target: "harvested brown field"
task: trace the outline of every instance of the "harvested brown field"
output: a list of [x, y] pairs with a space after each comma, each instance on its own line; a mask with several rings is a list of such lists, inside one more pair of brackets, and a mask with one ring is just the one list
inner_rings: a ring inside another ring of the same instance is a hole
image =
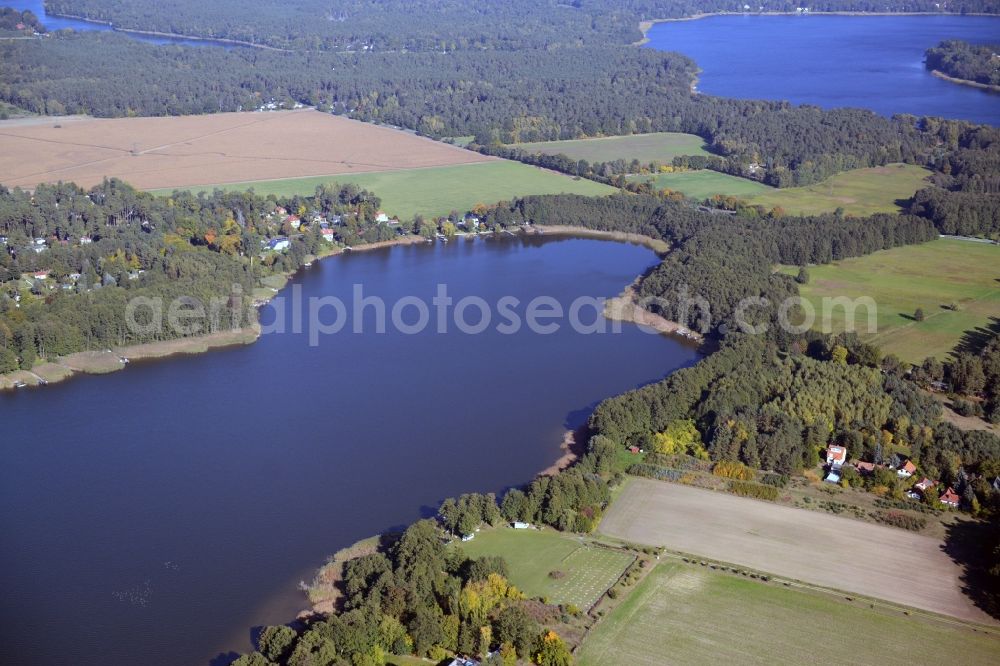
[[631, 479], [619, 498], [613, 502], [599, 528], [603, 534], [633, 542], [657, 546], [743, 566], [797, 580], [985, 624], [998, 624], [962, 592], [961, 569], [942, 549], [941, 541], [898, 529], [682, 485], [646, 479]]
[[99, 183], [106, 176], [123, 178], [140, 189], [179, 188], [201, 185], [432, 167], [482, 162], [492, 159], [473, 152], [397, 130], [305, 109], [296, 111], [209, 114], [198, 116], [101, 119], [82, 117], [24, 119], [0, 122], [0, 184], [32, 188], [41, 182], [72, 181], [86, 187]]

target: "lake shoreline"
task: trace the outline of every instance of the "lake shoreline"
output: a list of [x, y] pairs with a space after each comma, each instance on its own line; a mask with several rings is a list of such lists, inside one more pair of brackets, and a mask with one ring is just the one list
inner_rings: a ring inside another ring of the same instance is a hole
[[645, 247], [651, 250], [662, 258], [670, 249], [669, 243], [646, 235], [624, 232], [592, 229], [568, 225], [553, 225], [535, 224], [528, 227], [522, 228], [520, 232], [524, 235], [549, 235], [606, 240], [618, 242], [624, 242]]
[[0, 374], [0, 390], [16, 388], [15, 382], [23, 382], [27, 387], [58, 383], [79, 375], [100, 375], [122, 370], [133, 360], [159, 359], [173, 356], [197, 354], [228, 347], [241, 346], [255, 342], [261, 334], [260, 325], [218, 331], [208, 334], [111, 348], [103, 351], [93, 350], [77, 352], [40, 363], [30, 370], [21, 370], [6, 374]]
[[168, 39], [196, 41], [216, 44], [222, 46], [237, 46], [288, 53], [291, 50], [227, 38], [215, 38], [194, 36], [182, 34], [116, 27], [111, 21], [104, 21], [76, 15], [50, 12], [46, 11], [46, 15], [51, 17], [72, 20], [110, 27], [112, 32], [135, 35]]
[[[0, 390], [16, 390], [16, 382], [23, 382], [28, 388], [61, 382], [78, 375], [98, 375], [123, 370], [128, 364], [120, 359], [137, 360], [159, 359], [175, 356], [199, 354], [230, 347], [252, 344], [260, 338], [262, 330], [258, 322], [250, 326], [223, 330], [207, 334], [139, 344], [114, 347], [108, 350], [86, 350], [40, 362], [30, 370], [21, 370], [0, 375]], [[340, 255], [346, 252], [358, 252], [376, 250], [395, 246], [425, 243], [427, 239], [414, 235], [407, 235], [395, 239], [346, 248], [337, 248], [313, 258], [317, 260]], [[268, 297], [255, 300], [255, 306], [264, 306], [280, 293], [279, 289]], [[301, 267], [283, 275], [288, 281]]]
[[985, 84], [975, 81], [950, 76], [939, 70], [933, 69], [930, 71], [932, 75], [941, 79], [955, 84], [967, 86], [996, 93], [1000, 93], [1000, 85], [995, 85]]

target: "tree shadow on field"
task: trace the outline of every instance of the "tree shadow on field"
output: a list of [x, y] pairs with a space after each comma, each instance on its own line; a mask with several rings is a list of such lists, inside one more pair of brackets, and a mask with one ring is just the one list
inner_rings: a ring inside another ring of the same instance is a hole
[[1000, 576], [990, 574], [989, 569], [996, 564], [994, 550], [1000, 542], [1000, 523], [995, 519], [989, 522], [967, 519], [946, 526], [946, 535], [942, 549], [962, 570], [960, 578], [962, 585], [962, 592], [979, 608], [994, 618], [1000, 619]]
[[1000, 334], [1000, 317], [991, 317], [990, 322], [983, 326], [971, 330], [964, 333], [962, 338], [955, 348], [955, 353], [964, 353], [979, 354], [990, 340]]

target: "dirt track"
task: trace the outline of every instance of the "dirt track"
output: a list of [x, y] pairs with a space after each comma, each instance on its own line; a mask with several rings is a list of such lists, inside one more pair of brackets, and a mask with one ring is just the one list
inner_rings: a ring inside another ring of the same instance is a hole
[[691, 487], [645, 479], [632, 479], [603, 519], [599, 530], [607, 535], [639, 543], [662, 546], [679, 551], [737, 564], [822, 586], [839, 589], [985, 624], [998, 624], [962, 593], [961, 570], [941, 548], [940, 541], [899, 529], [880, 526], [818, 512], [808, 511]]
[[198, 116], [108, 119], [74, 117], [0, 122], [0, 184], [32, 188], [40, 182], [74, 181], [83, 186], [98, 184], [105, 175], [125, 178], [136, 187], [151, 189], [452, 165], [486, 161], [492, 159], [473, 152], [397, 130], [354, 121], [307, 109], [299, 111], [213, 114]]

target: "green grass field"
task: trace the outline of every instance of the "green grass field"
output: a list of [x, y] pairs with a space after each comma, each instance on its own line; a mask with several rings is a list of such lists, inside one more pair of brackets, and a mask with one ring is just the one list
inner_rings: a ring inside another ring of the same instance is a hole
[[[461, 543], [461, 547], [468, 556], [500, 555], [508, 564], [511, 581], [529, 597], [546, 597], [553, 603], [572, 603], [583, 609], [588, 608], [600, 598], [609, 587], [615, 583], [633, 559], [632, 555], [619, 551], [585, 544], [575, 537], [548, 531], [500, 528], [480, 530], [473, 541]], [[553, 571], [564, 572], [564, 576], [558, 579], [548, 576]]]
[[[210, 191], [216, 187], [227, 190], [245, 190], [252, 187], [257, 194], [285, 196], [313, 194], [317, 186], [324, 183], [355, 183], [374, 192], [381, 197], [384, 209], [389, 213], [407, 219], [418, 213], [427, 216], [442, 216], [454, 210], [465, 212], [477, 203], [491, 204], [523, 195], [567, 193], [601, 195], [615, 192], [614, 188], [584, 179], [576, 180], [568, 176], [511, 161], [498, 160], [474, 164], [432, 168], [313, 177], [204, 186], [185, 188], [194, 191]], [[171, 190], [156, 190], [160, 194], [169, 194]]]
[[[867, 333], [868, 316], [864, 308], [857, 308], [854, 319], [856, 329], [862, 337], [876, 343], [887, 353], [894, 353], [906, 361], [917, 363], [932, 355], [943, 360], [967, 331], [989, 324], [991, 317], [1000, 317], [1000, 247], [989, 244], [947, 239], [941, 239], [924, 244], [891, 249], [826, 265], [809, 267], [810, 283], [800, 287], [800, 292], [813, 306], [817, 314], [817, 327], [822, 324], [822, 298], [846, 296], [852, 299], [869, 295], [877, 305], [877, 332]], [[845, 311], [838, 307], [831, 320], [833, 333], [845, 329]], [[918, 306], [925, 312], [925, 320], [919, 323], [911, 318]], [[957, 302], [958, 312], [942, 307]], [[787, 266], [786, 272], [793, 274], [798, 270]]]
[[773, 191], [773, 188], [751, 180], [709, 170], [696, 170], [652, 175], [632, 175], [628, 179], [641, 182], [652, 181], [655, 190], [668, 189], [683, 193], [686, 197], [700, 201], [711, 197], [716, 194], [722, 194], [746, 198]]
[[852, 170], [835, 175], [819, 184], [803, 187], [778, 189], [750, 180], [708, 170], [692, 171], [652, 175], [635, 175], [628, 178], [638, 181], [652, 181], [655, 188], [679, 191], [694, 200], [703, 200], [717, 194], [735, 196], [769, 209], [779, 206], [791, 215], [809, 215], [832, 212], [841, 207], [846, 214], [860, 216], [881, 212], [899, 212], [896, 200], [907, 199], [925, 185], [924, 181], [929, 172], [925, 169], [911, 165], [895, 164], [883, 167]]
[[897, 200], [910, 198], [919, 189], [926, 186], [925, 180], [930, 172], [922, 167], [900, 164], [892, 164], [887, 166], [846, 171], [817, 184], [798, 188], [770, 189], [749, 198], [749, 202], [771, 208], [778, 206], [795, 215], [809, 215], [835, 211], [840, 206], [846, 214], [860, 216], [881, 212], [899, 212]]
[[632, 591], [629, 597], [590, 631], [577, 653], [579, 665], [680, 663], [687, 664], [757, 664], [796, 663], [908, 665], [914, 663], [947, 663], [959, 655], [963, 664], [995, 664], [1000, 650], [998, 631], [976, 632], [959, 622], [906, 615], [892, 609], [871, 609], [867, 603], [847, 601], [831, 595], [760, 582], [681, 563], [665, 563], [658, 566]]
[[573, 159], [591, 162], [602, 162], [622, 159], [627, 162], [636, 159], [645, 164], [654, 161], [669, 163], [675, 156], [688, 155], [708, 155], [704, 141], [701, 137], [691, 134], [662, 132], [657, 133], [572, 140], [513, 144], [524, 151], [553, 155], [564, 154]]

